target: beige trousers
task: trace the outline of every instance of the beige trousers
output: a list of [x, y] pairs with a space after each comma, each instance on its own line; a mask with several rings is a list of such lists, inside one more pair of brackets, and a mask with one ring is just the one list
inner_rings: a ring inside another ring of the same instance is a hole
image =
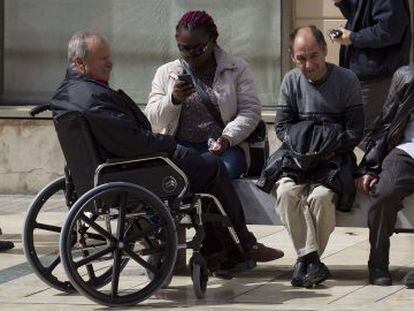
[[274, 186], [272, 193], [276, 198], [276, 211], [284, 224], [293, 242], [293, 244], [298, 256], [303, 256], [312, 252], [316, 251], [321, 255], [325, 249], [330, 235], [333, 231], [335, 227], [335, 206], [336, 194], [331, 190], [321, 185], [316, 187], [309, 193], [309, 184], [296, 184], [293, 179], [286, 177], [282, 177]]

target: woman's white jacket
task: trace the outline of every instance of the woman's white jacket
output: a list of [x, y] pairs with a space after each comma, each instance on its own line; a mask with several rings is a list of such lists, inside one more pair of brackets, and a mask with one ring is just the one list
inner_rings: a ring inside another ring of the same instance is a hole
[[[217, 98], [221, 116], [225, 125], [222, 133], [229, 141], [231, 146], [239, 145], [245, 150], [247, 162], [249, 163], [248, 146], [244, 141], [256, 127], [261, 117], [261, 104], [258, 98], [256, 89], [252, 74], [248, 68], [246, 62], [238, 58], [231, 56], [219, 47], [215, 47], [214, 51], [217, 67], [213, 83], [213, 90]], [[172, 104], [172, 97], [173, 85], [183, 71], [183, 67], [178, 59], [177, 60], [167, 63], [158, 68], [152, 83], [152, 88], [145, 111], [146, 114], [151, 123], [153, 131], [157, 133], [168, 134], [174, 136], [177, 130], [182, 106]]]

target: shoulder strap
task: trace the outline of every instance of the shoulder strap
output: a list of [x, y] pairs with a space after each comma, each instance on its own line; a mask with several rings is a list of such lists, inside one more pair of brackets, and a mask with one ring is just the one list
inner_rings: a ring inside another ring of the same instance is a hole
[[217, 121], [220, 126], [224, 128], [224, 123], [221, 117], [220, 113], [216, 108], [211, 101], [210, 97], [207, 93], [202, 87], [199, 82], [199, 80], [192, 72], [190, 67], [186, 61], [182, 59], [180, 59], [180, 61], [184, 69], [184, 71], [190, 75], [197, 92], [200, 95], [202, 102], [205, 106], [209, 112], [212, 117]]

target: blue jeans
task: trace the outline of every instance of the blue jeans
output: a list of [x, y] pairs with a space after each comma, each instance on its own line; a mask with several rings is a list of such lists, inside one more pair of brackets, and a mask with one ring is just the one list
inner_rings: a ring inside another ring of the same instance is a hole
[[[219, 155], [219, 157], [224, 164], [226, 168], [231, 179], [235, 179], [239, 177], [246, 172], [247, 166], [246, 157], [245, 159], [244, 151], [238, 146], [234, 146], [229, 149], [225, 152]], [[208, 146], [206, 142], [195, 143], [181, 140], [177, 140], [177, 143], [183, 146], [192, 148], [196, 150], [200, 153], [204, 153], [208, 152]]]

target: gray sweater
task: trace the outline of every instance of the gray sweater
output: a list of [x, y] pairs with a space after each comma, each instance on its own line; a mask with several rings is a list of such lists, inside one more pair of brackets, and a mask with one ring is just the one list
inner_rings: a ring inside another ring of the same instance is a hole
[[297, 68], [290, 71], [285, 75], [281, 87], [278, 102], [276, 108], [277, 111], [275, 123], [276, 134], [281, 141], [285, 141], [289, 126], [300, 121], [309, 120], [331, 123], [336, 123], [341, 125], [344, 132], [342, 143], [339, 152], [351, 152], [359, 142], [362, 136], [364, 125], [363, 110], [361, 102], [361, 94], [359, 82], [355, 74], [351, 71], [328, 63], [328, 72], [324, 80], [317, 85], [311, 84]]

